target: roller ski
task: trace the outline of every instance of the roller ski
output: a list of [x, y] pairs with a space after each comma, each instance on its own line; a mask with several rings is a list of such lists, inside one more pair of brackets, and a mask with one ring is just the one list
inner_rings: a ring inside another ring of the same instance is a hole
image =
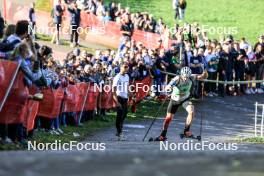
[[199, 135], [200, 136], [195, 136], [189, 131], [187, 132], [183, 132], [185, 133], [180, 134], [180, 138], [183, 139], [194, 139], [200, 141], [201, 141], [201, 136]]
[[202, 135], [203, 121], [203, 112], [200, 112], [201, 115], [200, 120], [200, 134], [198, 136], [194, 136], [190, 131], [184, 131], [184, 133], [182, 134], [180, 134], [180, 138], [182, 139], [186, 138], [187, 139], [195, 139], [199, 141], [203, 140], [202, 139]]
[[155, 138], [151, 137], [149, 140], [149, 142], [160, 142], [168, 140], [167, 139], [167, 138], [163, 136], [159, 136]]

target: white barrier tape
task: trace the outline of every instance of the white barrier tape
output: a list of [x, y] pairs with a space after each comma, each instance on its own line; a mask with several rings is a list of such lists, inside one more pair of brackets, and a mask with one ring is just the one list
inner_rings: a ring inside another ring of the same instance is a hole
[[[257, 83], [264, 83], [264, 80], [260, 80], [244, 81], [224, 81], [214, 80], [202, 79], [204, 80], [200, 80], [198, 81], [207, 82], [214, 83], [223, 84], [227, 84], [225, 85], [229, 84], [231, 85], [238, 84], [242, 84]], [[164, 74], [173, 76], [177, 76], [177, 74], [167, 72], [161, 71], [161, 73], [165, 73]]]
[[211, 80], [205, 79], [200, 81], [207, 82], [215, 83], [222, 84], [242, 84], [257, 83], [264, 83], [264, 80], [260, 80], [246, 81], [223, 81]]

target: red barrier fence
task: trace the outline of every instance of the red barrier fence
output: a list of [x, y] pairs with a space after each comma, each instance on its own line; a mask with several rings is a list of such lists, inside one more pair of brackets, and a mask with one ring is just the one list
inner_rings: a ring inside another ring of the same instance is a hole
[[111, 85], [105, 85], [103, 90], [104, 90], [101, 94], [101, 99], [100, 103], [101, 102], [99, 107], [102, 109], [108, 109], [115, 108], [116, 106], [116, 104], [113, 98], [113, 94]]
[[88, 93], [84, 108], [84, 111], [95, 110], [97, 107], [97, 103], [99, 95], [99, 89], [97, 89], [95, 84], [90, 84], [88, 91]]
[[26, 131], [30, 131], [34, 129], [35, 121], [35, 119], [38, 113], [39, 106], [39, 102], [31, 100], [29, 100], [27, 104], [26, 112], [24, 118], [24, 127], [28, 130]]
[[80, 96], [78, 96], [78, 90], [77, 86], [73, 85], [69, 85], [66, 89], [66, 93], [64, 99], [64, 107], [63, 112], [77, 112], [77, 104], [80, 98]]
[[[16, 78], [13, 84], [8, 97], [0, 113], [0, 123], [8, 124], [21, 123], [23, 122], [25, 113], [26, 113], [27, 102], [28, 94], [29, 96], [29, 91], [27, 87], [25, 86], [24, 81], [24, 76], [22, 72], [20, 71], [16, 77]], [[10, 80], [15, 76], [14, 73], [15, 73], [18, 66], [18, 62], [1, 61], [0, 68], [0, 74], [2, 78], [0, 88], [0, 102], [1, 102], [5, 101], [3, 99], [8, 90], [8, 88], [10, 84]]]
[[78, 112], [82, 111], [82, 107], [83, 108], [86, 95], [86, 93], [88, 97], [87, 90], [89, 86], [88, 84], [84, 83], [79, 83], [76, 85], [79, 92], [78, 97], [79, 97], [78, 101], [79, 100], [77, 103], [77, 107], [76, 112]]
[[[0, 114], [0, 123], [4, 124], [8, 124], [23, 123], [28, 131], [33, 130], [36, 116], [46, 117], [51, 119], [55, 118], [59, 116], [61, 112], [61, 106], [64, 105], [62, 112], [76, 112], [94, 110], [98, 108], [109, 109], [116, 107], [113, 98], [112, 88], [111, 85], [104, 85], [103, 92], [99, 93], [99, 85], [98, 88], [95, 84], [79, 83], [75, 85], [69, 85], [65, 90], [65, 94], [63, 88], [59, 88], [55, 90], [50, 88], [40, 89], [35, 88], [37, 87], [31, 87], [30, 90], [25, 86], [24, 81], [24, 75], [20, 70], [15, 80], [10, 93], [6, 101]], [[11, 79], [18, 66], [17, 62], [12, 62], [8, 61], [0, 60], [0, 98], [4, 96], [6, 92]], [[148, 77], [142, 80], [133, 82], [135, 85], [139, 85], [138, 92], [136, 92], [136, 101], [138, 102], [144, 99], [148, 92], [144, 92], [144, 85], [151, 86], [152, 79]], [[39, 102], [28, 99], [29, 94], [41, 93], [40, 92], [44, 94], [44, 99]]]
[[[83, 11], [81, 14], [81, 26], [87, 29], [81, 37], [85, 39], [86, 41], [95, 43], [115, 48], [119, 47], [121, 35], [120, 30], [120, 24], [111, 21], [105, 23], [100, 19], [96, 16], [92, 14], [87, 14]], [[27, 16], [29, 9], [29, 5], [26, 6], [17, 4], [11, 1], [7, 1], [3, 9], [8, 13], [5, 14], [6, 18], [5, 19], [10, 23], [15, 23], [19, 20], [28, 20]], [[142, 42], [145, 46], [149, 48], [153, 48], [157, 46], [157, 41], [161, 38], [163, 38], [163, 41], [169, 41], [164, 43], [164, 47], [168, 48], [173, 41], [169, 40], [165, 37], [167, 35], [161, 35], [154, 33], [146, 32], [139, 30], [135, 30], [132, 38], [138, 42]], [[53, 20], [50, 16], [50, 13], [41, 11], [36, 11], [37, 24], [37, 28], [42, 28], [41, 32], [50, 35], [53, 30], [54, 32], [55, 28], [51, 28], [50, 25]], [[70, 18], [69, 14], [66, 9], [64, 13], [65, 19], [62, 25], [62, 31], [66, 31], [69, 32], [69, 26]], [[68, 37], [69, 34], [63, 35]], [[42, 30], [47, 29], [49, 30]]]
[[48, 89], [44, 89], [42, 92], [45, 98], [41, 101], [39, 107], [38, 116], [40, 116], [53, 119], [59, 116], [61, 104], [64, 97], [64, 92], [62, 88], [57, 88], [59, 89], [54, 90], [50, 88], [46, 88]]

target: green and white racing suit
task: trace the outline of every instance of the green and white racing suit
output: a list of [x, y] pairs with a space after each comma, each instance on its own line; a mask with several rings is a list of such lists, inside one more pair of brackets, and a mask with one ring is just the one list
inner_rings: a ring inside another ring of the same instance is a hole
[[193, 104], [189, 101], [189, 97], [190, 98], [194, 80], [196, 79], [194, 78], [196, 77], [192, 76], [185, 81], [179, 76], [176, 76], [176, 77], [172, 79], [168, 85], [171, 86], [172, 90], [171, 96], [171, 100], [168, 107], [167, 112], [174, 114], [175, 114], [180, 105], [182, 105], [185, 110], [188, 105]]

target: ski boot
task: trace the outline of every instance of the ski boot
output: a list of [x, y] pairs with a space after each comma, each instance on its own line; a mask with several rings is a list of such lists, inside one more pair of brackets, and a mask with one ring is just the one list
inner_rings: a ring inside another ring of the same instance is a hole
[[165, 141], [168, 139], [166, 137], [159, 135], [161, 136], [155, 137], [157, 138], [152, 138], [152, 136], [149, 140], [149, 142], [156, 142], [161, 141]]
[[201, 136], [195, 136], [191, 133], [193, 132], [187, 131], [182, 134], [180, 134], [180, 138], [183, 139], [184, 138], [191, 139], [195, 139], [199, 141], [201, 141]]

